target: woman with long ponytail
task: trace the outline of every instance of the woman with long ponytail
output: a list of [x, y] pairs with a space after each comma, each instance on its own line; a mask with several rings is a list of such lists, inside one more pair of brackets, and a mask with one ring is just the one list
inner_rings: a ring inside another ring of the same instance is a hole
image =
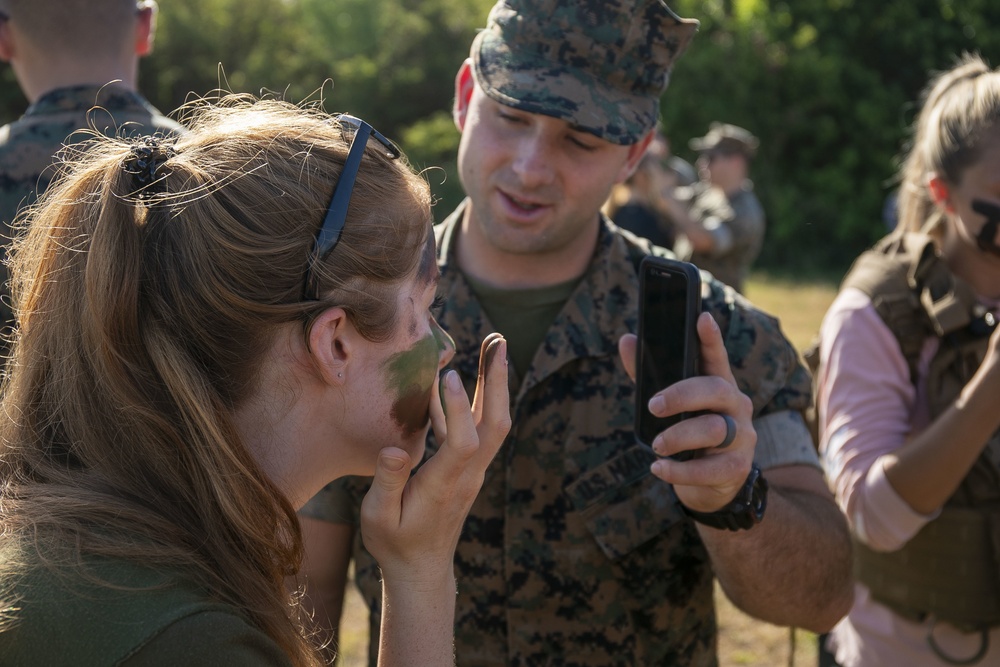
[[[454, 353], [450, 340], [429, 314], [437, 279], [428, 189], [388, 140], [363, 121], [274, 101], [233, 96], [193, 104], [186, 113], [190, 132], [176, 140], [149, 136], [137, 141], [100, 138], [64, 157], [64, 174], [22, 221], [11, 265], [17, 329], [3, 387], [0, 454], [0, 663], [24, 665], [272, 664], [313, 665], [322, 662], [307, 621], [284, 582], [297, 571], [303, 551], [295, 510], [328, 482], [346, 473], [376, 476], [366, 503], [362, 537], [381, 562], [386, 599], [382, 664], [450, 664], [455, 584], [451, 558], [464, 518], [509, 424], [504, 340], [496, 335], [484, 342], [485, 369], [473, 408], [453, 371], [438, 375]], [[446, 445], [412, 476], [431, 424]]]

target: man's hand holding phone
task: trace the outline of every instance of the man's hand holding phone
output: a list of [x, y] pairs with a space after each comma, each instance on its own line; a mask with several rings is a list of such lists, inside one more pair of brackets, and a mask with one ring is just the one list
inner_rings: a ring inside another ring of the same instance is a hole
[[[730, 368], [727, 354], [718, 325], [708, 312], [696, 315], [697, 348], [700, 353], [700, 375], [692, 375], [656, 390], [646, 405], [637, 405], [637, 411], [646, 410], [650, 416], [661, 419], [677, 415], [689, 416], [668, 426], [648, 443], [663, 458], [653, 463], [651, 472], [661, 479], [674, 485], [677, 496], [688, 509], [700, 512], [714, 512], [727, 505], [744, 485], [751, 467], [757, 437], [752, 424], [752, 402], [738, 388]], [[638, 341], [636, 335], [626, 334], [619, 343], [620, 356], [630, 377], [636, 380]], [[656, 335], [647, 319], [641, 327], [647, 339]], [[676, 455], [684, 452], [698, 452], [699, 456], [677, 461]], [[637, 417], [637, 425], [646, 417], [641, 412]], [[681, 348], [676, 354], [685, 354]]]

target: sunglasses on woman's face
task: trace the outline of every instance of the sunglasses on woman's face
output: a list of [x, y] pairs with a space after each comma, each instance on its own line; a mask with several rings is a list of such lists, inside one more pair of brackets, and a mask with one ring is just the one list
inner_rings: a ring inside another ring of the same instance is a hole
[[347, 157], [335, 187], [325, 216], [317, 235], [307, 268], [304, 286], [304, 299], [319, 300], [318, 288], [313, 271], [314, 266], [328, 256], [338, 243], [345, 225], [352, 193], [369, 138], [373, 136], [386, 150], [386, 158], [397, 159], [401, 156], [401, 152], [397, 146], [366, 122], [350, 115], [343, 114], [336, 117], [341, 127], [345, 140], [349, 134], [353, 135]]

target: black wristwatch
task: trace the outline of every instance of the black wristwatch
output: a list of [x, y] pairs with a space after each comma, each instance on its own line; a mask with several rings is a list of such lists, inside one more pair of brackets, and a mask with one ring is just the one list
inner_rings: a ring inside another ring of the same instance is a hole
[[714, 512], [700, 512], [689, 509], [681, 503], [681, 507], [686, 514], [699, 523], [714, 528], [734, 531], [750, 529], [762, 521], [767, 503], [767, 492], [768, 486], [758, 466], [754, 463], [746, 481], [736, 496], [729, 504]]

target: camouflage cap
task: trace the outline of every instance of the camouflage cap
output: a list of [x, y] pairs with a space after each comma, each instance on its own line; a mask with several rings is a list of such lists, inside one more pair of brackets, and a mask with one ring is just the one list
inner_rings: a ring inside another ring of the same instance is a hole
[[759, 143], [758, 138], [744, 128], [726, 123], [712, 122], [707, 134], [703, 137], [694, 138], [689, 141], [689, 145], [693, 150], [701, 152], [740, 153], [748, 157], [754, 157]]
[[487, 26], [474, 40], [471, 51], [476, 81], [487, 95], [505, 106], [560, 118], [607, 141], [624, 145], [635, 143], [656, 124], [659, 114], [659, 99], [668, 84], [672, 64], [689, 43], [699, 24], [696, 20], [678, 18], [662, 0], [499, 0], [490, 13]]

